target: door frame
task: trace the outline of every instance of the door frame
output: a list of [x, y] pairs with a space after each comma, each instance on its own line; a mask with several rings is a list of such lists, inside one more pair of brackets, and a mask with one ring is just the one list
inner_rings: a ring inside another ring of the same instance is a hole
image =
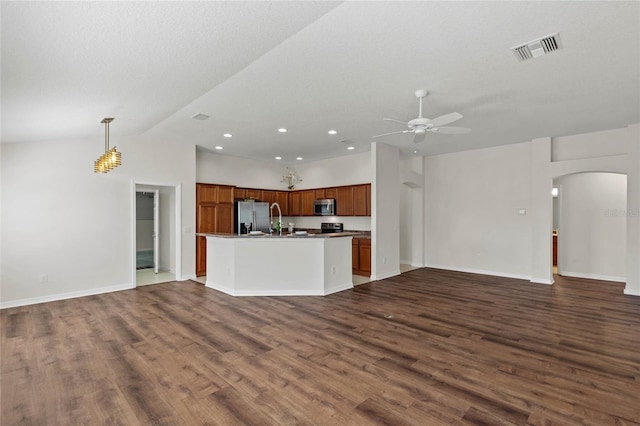
[[174, 211], [170, 213], [174, 215], [174, 228], [175, 239], [174, 237], [175, 269], [174, 273], [176, 281], [182, 281], [182, 220], [181, 216], [182, 194], [182, 185], [180, 184], [161, 182], [149, 182], [132, 180], [130, 192], [131, 198], [131, 235], [130, 258], [132, 259], [131, 272], [131, 288], [137, 288], [136, 278], [136, 193], [138, 189], [143, 189], [147, 188], [156, 189], [156, 187], [167, 187], [173, 189], [174, 201]]

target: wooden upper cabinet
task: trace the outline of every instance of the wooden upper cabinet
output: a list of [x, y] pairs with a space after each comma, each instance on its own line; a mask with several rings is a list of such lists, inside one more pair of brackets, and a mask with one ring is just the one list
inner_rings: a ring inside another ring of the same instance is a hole
[[333, 187], [331, 188], [325, 188], [324, 190], [325, 194], [325, 198], [336, 198], [336, 192], [337, 188]]
[[234, 187], [231, 186], [196, 183], [196, 203], [233, 203], [234, 193]]
[[249, 198], [258, 201], [263, 201], [261, 200], [262, 194], [262, 190], [258, 189], [247, 189], [246, 192], [246, 198]]
[[276, 191], [272, 190], [262, 190], [261, 192], [261, 196], [260, 201], [264, 202], [268, 202], [269, 204], [270, 205], [276, 202]]
[[246, 188], [237, 188], [237, 187], [233, 189], [233, 196], [234, 200], [244, 200], [246, 197]]
[[276, 191], [275, 194], [275, 202], [277, 202], [280, 207], [282, 211], [282, 216], [286, 216], [290, 215], [289, 200], [290, 193], [287, 191]]
[[371, 216], [371, 201], [370, 203], [371, 195], [371, 184], [364, 184], [362, 185], [357, 185], [353, 187], [353, 214], [356, 216]]
[[218, 186], [216, 185], [197, 183], [196, 186], [196, 203], [209, 202], [213, 203], [217, 202], [217, 191]]
[[320, 189], [314, 189], [315, 199], [322, 199], [327, 198], [326, 196], [326, 192], [324, 188]]
[[301, 191], [295, 191], [289, 193], [289, 215], [294, 216], [302, 216], [302, 202], [301, 204], [302, 196]]
[[218, 189], [218, 195], [217, 202], [220, 203], [233, 203], [234, 199], [233, 189], [235, 189], [231, 186], [219, 186]]
[[336, 190], [336, 216], [353, 216], [354, 212], [354, 193], [353, 186], [345, 186], [343, 187], [338, 187]]
[[301, 216], [314, 216], [314, 202], [316, 198], [316, 190], [305, 190], [301, 192]]

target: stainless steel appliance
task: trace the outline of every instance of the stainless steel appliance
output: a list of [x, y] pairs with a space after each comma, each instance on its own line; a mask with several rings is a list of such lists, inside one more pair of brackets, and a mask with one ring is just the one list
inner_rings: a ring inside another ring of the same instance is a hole
[[[245, 201], [239, 201], [235, 203], [234, 214], [235, 221], [234, 226], [235, 229], [238, 234], [245, 234], [251, 231], [262, 231], [268, 234], [270, 225], [269, 203], [265, 202]], [[251, 224], [248, 229], [245, 224]]]
[[331, 233], [344, 232], [344, 228], [343, 223], [321, 223], [321, 233]]
[[329, 198], [331, 199], [316, 199], [314, 202], [314, 214], [321, 216], [335, 216], [335, 199]]

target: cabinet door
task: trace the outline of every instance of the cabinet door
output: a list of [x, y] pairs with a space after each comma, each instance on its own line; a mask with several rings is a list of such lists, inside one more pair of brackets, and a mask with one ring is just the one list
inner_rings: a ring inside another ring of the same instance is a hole
[[366, 186], [365, 184], [366, 190], [366, 216], [371, 216], [371, 184], [367, 184]]
[[352, 273], [357, 275], [359, 272], [359, 239], [353, 237], [352, 242]]
[[353, 216], [353, 186], [346, 186], [344, 187], [338, 187], [336, 193], [336, 208], [338, 216]]
[[369, 275], [370, 275], [371, 271], [371, 240], [363, 238], [359, 242], [359, 267], [360, 271]]
[[200, 236], [196, 236], [196, 276], [201, 276], [206, 275], [206, 237]]
[[315, 190], [306, 190], [301, 192], [301, 214], [304, 216], [314, 216], [314, 212]]
[[216, 226], [216, 220], [215, 216], [216, 210], [216, 203], [200, 203], [197, 207], [197, 217], [196, 232], [201, 233], [211, 233], [215, 232]]
[[244, 188], [234, 188], [233, 193], [234, 200], [244, 200], [246, 197], [246, 189]]
[[323, 188], [321, 189], [314, 189], [315, 199], [320, 199], [327, 198], [326, 195], [325, 189]]
[[302, 197], [300, 191], [289, 192], [289, 210], [291, 216], [301, 216], [302, 214], [301, 205], [301, 201]]
[[229, 234], [233, 233], [233, 225], [234, 205], [229, 203], [215, 205], [215, 232], [220, 233], [225, 233]]
[[335, 199], [337, 194], [336, 193], [336, 188], [334, 187], [330, 188], [326, 188], [324, 189], [325, 193], [325, 198], [333, 198]]
[[357, 185], [353, 187], [353, 191], [354, 197], [353, 195], [354, 210], [353, 214], [356, 216], [367, 216], [367, 189], [366, 185]]
[[231, 186], [218, 186], [217, 197], [216, 202], [219, 203], [233, 203], [234, 197], [233, 189], [235, 189]]
[[198, 183], [196, 185], [196, 203], [205, 202], [209, 202], [213, 203], [217, 202], [218, 185]]
[[263, 190], [257, 189], [247, 189], [246, 192], [247, 192], [246, 197], [257, 201], [261, 201], [262, 191]]
[[276, 191], [270, 190], [262, 190], [261, 192], [261, 196], [260, 200], [264, 202], [268, 202], [269, 204], [270, 205], [276, 202]]
[[275, 195], [276, 199], [276, 201], [280, 207], [282, 211], [282, 216], [286, 216], [290, 215], [289, 201], [289, 197], [290, 193], [287, 191], [276, 191]]

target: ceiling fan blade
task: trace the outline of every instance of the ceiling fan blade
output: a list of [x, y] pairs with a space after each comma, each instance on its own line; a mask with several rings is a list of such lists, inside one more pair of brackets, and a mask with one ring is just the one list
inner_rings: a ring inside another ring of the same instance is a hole
[[413, 132], [413, 130], [405, 130], [403, 131], [399, 131], [388, 133], [373, 136], [371, 137], [376, 138], [391, 135], [395, 134], [408, 133]]
[[472, 130], [468, 128], [458, 127], [435, 127], [428, 130], [435, 133], [448, 134], [464, 134], [468, 133]]
[[454, 112], [448, 114], [442, 115], [431, 120], [430, 119], [430, 124], [431, 124], [435, 127], [442, 126], [448, 124], [449, 124], [462, 118], [463, 117], [460, 113]]
[[407, 122], [403, 122], [398, 120], [387, 118], [385, 118], [382, 120], [396, 122], [402, 124], [407, 125]]
[[414, 143], [419, 143], [424, 141], [426, 136], [426, 134], [424, 133], [416, 133], [414, 137]]

